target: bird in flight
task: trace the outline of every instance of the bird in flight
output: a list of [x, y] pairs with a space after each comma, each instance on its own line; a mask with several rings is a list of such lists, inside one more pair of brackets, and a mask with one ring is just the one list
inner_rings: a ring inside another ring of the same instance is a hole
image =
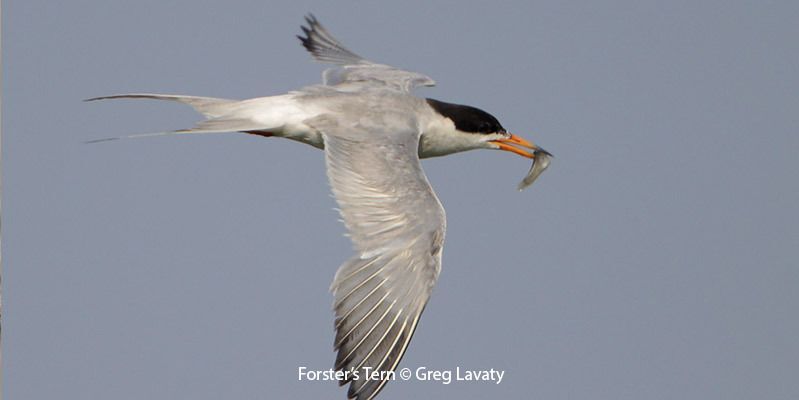
[[533, 160], [533, 165], [519, 188], [529, 186], [548, 165], [551, 154], [522, 138], [507, 132], [495, 117], [478, 108], [413, 96], [413, 88], [435, 85], [429, 76], [369, 61], [346, 48], [325, 29], [313, 15], [308, 15], [299, 40], [317, 61], [337, 65], [323, 72], [323, 84], [309, 86], [281, 95], [243, 100], [160, 94], [125, 94], [92, 98], [86, 101], [109, 99], [151, 99], [175, 101], [189, 105], [207, 118], [192, 128], [155, 134], [135, 135], [129, 137], [181, 134], [240, 132], [267, 137], [281, 137], [305, 143], [324, 150], [329, 182], [356, 254], [337, 269], [331, 288], [334, 296], [336, 371], [342, 371], [340, 385], [349, 384], [348, 399], [373, 399], [391, 378], [390, 372], [395, 370], [406, 350], [440, 272], [446, 222], [444, 209], [423, 172], [419, 159], [478, 149], [504, 150]]

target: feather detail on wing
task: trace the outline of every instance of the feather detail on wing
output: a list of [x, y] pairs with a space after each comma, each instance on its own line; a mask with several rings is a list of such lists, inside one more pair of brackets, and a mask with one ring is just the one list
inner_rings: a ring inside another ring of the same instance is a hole
[[426, 75], [400, 69], [387, 65], [375, 63], [360, 56], [345, 47], [323, 27], [313, 15], [307, 15], [306, 20], [308, 27], [303, 26], [302, 29], [305, 36], [298, 36], [304, 46], [317, 61], [338, 65], [341, 67], [325, 70], [323, 74], [323, 83], [328, 86], [347, 84], [385, 86], [393, 89], [407, 92], [416, 87], [425, 86], [435, 86], [435, 81]]
[[301, 41], [303, 45], [313, 56], [317, 61], [328, 63], [342, 65], [369, 64], [374, 64], [353, 52], [345, 47], [324, 28], [312, 14], [308, 14], [305, 19], [309, 27], [302, 26], [301, 28], [306, 37], [297, 36]]
[[[335, 365], [336, 370], [350, 371], [350, 375], [340, 384], [350, 383], [348, 398], [361, 400], [373, 398], [390, 379], [390, 371], [394, 371], [407, 348], [439, 273], [445, 226], [444, 211], [423, 173], [417, 154], [419, 134], [411, 131], [390, 135], [372, 131], [367, 135], [358, 133], [359, 127], [323, 129], [328, 176], [343, 219], [358, 253], [339, 268], [331, 288], [335, 297], [336, 331], [335, 348], [338, 352]], [[368, 373], [382, 373], [378, 378], [367, 377]]]

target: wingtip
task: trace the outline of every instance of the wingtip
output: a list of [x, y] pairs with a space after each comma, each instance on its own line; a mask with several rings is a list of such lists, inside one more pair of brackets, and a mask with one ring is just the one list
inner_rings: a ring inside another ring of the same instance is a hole
[[316, 27], [320, 25], [317, 18], [311, 13], [308, 13], [304, 18], [306, 25], [307, 23], [307, 28], [305, 25], [301, 25], [302, 30], [307, 34], [315, 29], [316, 29]]
[[[311, 36], [312, 29], [309, 28], [303, 25], [301, 28], [302, 31], [305, 36], [299, 35], [295, 35], [301, 42], [301, 44], [305, 49], [313, 54], [314, 51]], [[310, 21], [309, 24], [310, 26]]]

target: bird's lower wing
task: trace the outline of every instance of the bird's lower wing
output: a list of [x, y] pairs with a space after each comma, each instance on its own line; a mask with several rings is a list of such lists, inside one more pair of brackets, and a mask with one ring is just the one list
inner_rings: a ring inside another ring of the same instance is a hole
[[327, 171], [333, 192], [357, 253], [353, 258], [339, 268], [331, 288], [335, 296], [336, 330], [335, 348], [338, 352], [335, 369], [349, 372], [341, 384], [350, 383], [348, 397], [361, 400], [373, 398], [391, 378], [391, 371], [395, 370], [407, 347], [439, 273], [445, 226], [444, 212], [422, 171], [417, 154], [419, 135], [409, 130], [406, 134], [383, 135], [373, 129], [367, 134], [359, 134], [357, 127], [344, 132], [338, 127], [321, 128], [325, 136]]
[[336, 335], [334, 348], [337, 352], [335, 369], [349, 372], [340, 382], [341, 386], [350, 382], [348, 397], [358, 399], [372, 399], [391, 378], [390, 374], [395, 370], [411, 339], [435, 281], [436, 262], [416, 263], [399, 253], [392, 253], [365, 259], [355, 257], [340, 267], [333, 285]]

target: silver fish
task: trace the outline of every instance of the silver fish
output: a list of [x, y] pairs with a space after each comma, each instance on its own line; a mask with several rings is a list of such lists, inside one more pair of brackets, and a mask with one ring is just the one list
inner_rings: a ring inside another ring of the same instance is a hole
[[530, 186], [539, 176], [542, 173], [548, 168], [552, 155], [548, 152], [542, 149], [534, 151], [533, 164], [525, 177], [518, 185], [517, 189], [521, 191]]

